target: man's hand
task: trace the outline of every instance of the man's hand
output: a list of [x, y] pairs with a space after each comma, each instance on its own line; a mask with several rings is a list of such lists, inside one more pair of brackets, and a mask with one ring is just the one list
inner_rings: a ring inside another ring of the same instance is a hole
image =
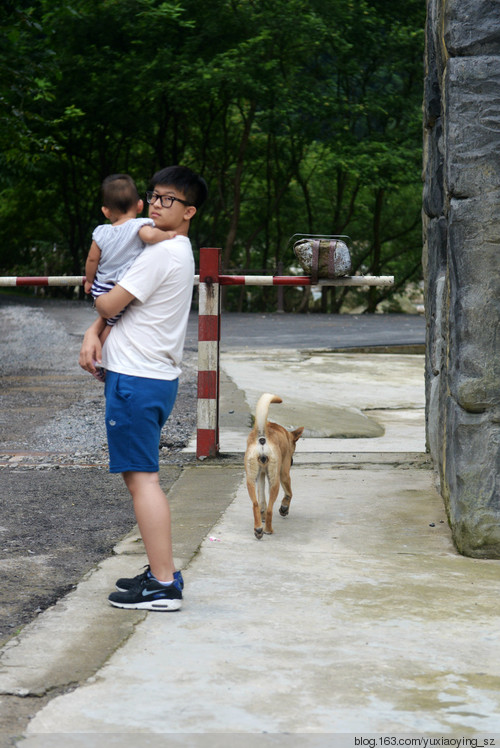
[[96, 374], [96, 364], [102, 364], [102, 348], [99, 336], [102, 332], [106, 324], [105, 320], [100, 317], [87, 329], [84, 335], [79, 357], [79, 364], [82, 368], [95, 376]]

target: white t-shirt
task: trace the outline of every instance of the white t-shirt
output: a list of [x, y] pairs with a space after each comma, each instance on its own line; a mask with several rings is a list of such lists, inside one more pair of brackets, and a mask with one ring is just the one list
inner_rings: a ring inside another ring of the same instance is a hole
[[104, 224], [97, 226], [93, 232], [92, 237], [99, 247], [101, 253], [95, 280], [100, 283], [117, 283], [132, 264], [136, 258], [143, 250], [146, 245], [140, 238], [138, 233], [143, 225], [154, 225], [153, 220], [148, 218], [137, 218], [128, 220], [119, 225]]
[[105, 368], [115, 372], [135, 376], [166, 380], [176, 379], [181, 372], [180, 366], [191, 303], [194, 275], [194, 261], [190, 240], [184, 236], [178, 236], [173, 239], [147, 246], [120, 281], [120, 285], [136, 297], [112, 329], [104, 345], [102, 359]]

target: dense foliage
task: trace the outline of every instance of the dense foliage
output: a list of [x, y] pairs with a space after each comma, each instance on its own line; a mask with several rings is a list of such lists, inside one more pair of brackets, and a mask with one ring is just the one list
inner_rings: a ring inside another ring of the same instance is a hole
[[[153, 171], [165, 165], [182, 162], [205, 175], [211, 198], [196, 220], [192, 235], [194, 246], [222, 246], [225, 270], [252, 269], [271, 274], [281, 262], [288, 273], [295, 262], [289, 239], [294, 233], [348, 234], [356, 272], [395, 275], [397, 287], [420, 277], [421, 231], [420, 227], [421, 99], [425, 3], [421, 0], [272, 0], [169, 0], [30, 0], [3, 5], [0, 56], [1, 147], [0, 264], [3, 274], [82, 273], [93, 226], [101, 221], [98, 185], [107, 174], [120, 171], [130, 172], [143, 192]], [[256, 309], [276, 302], [260, 288], [243, 298], [236, 289], [226, 303]], [[363, 296], [363, 305], [372, 312], [388, 292], [374, 288]], [[346, 293], [338, 290], [323, 298], [323, 307], [338, 311]], [[286, 307], [304, 308], [304, 293], [288, 289]]]

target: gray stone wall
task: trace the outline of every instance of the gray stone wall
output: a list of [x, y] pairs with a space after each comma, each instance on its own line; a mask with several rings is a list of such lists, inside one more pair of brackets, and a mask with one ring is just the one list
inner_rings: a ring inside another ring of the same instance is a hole
[[428, 447], [433, 457], [457, 550], [468, 556], [500, 559], [500, 4], [499, 0], [428, 0], [424, 110], [424, 191], [423, 195], [424, 263], [427, 327], [426, 383]]

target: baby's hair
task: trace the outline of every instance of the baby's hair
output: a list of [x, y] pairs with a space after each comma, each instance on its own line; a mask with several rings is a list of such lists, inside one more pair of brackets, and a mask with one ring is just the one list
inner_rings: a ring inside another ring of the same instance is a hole
[[170, 186], [174, 187], [185, 196], [186, 201], [190, 204], [198, 208], [203, 204], [207, 197], [208, 191], [207, 185], [204, 179], [187, 167], [177, 165], [163, 168], [152, 177], [151, 184], [153, 190], [156, 185]]
[[126, 213], [132, 208], [136, 206], [140, 198], [134, 181], [128, 174], [114, 174], [105, 178], [101, 186], [102, 200], [103, 205], [108, 209], [122, 213]]

